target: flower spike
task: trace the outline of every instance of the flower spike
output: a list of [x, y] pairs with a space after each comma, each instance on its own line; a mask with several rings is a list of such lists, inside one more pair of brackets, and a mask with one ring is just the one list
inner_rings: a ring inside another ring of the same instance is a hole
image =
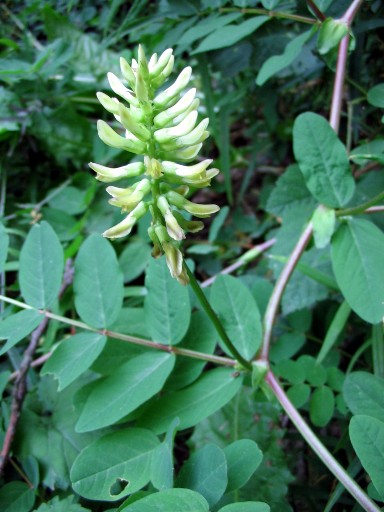
[[189, 220], [181, 213], [182, 209], [196, 217], [205, 218], [218, 211], [219, 207], [215, 205], [196, 204], [188, 199], [190, 187], [197, 189], [209, 186], [212, 178], [220, 171], [209, 167], [213, 160], [206, 159], [196, 164], [184, 165], [194, 160], [202, 147], [202, 143], [209, 135], [207, 118], [198, 121], [198, 111], [199, 101], [196, 97], [196, 89], [192, 87], [184, 92], [191, 79], [192, 69], [188, 66], [181, 71], [173, 84], [158, 94], [157, 89], [165, 82], [173, 70], [174, 62], [173, 49], [167, 49], [160, 55], [154, 54], [147, 60], [143, 47], [139, 45], [138, 58], [129, 64], [124, 58], [119, 59], [123, 80], [108, 72], [108, 79], [112, 90], [119, 98], [111, 97], [101, 91], [96, 94], [102, 106], [113, 115], [123, 129], [116, 131], [104, 121], [98, 121], [99, 138], [107, 145], [141, 156], [142, 160], [129, 163], [120, 167], [112, 168], [92, 162], [88, 165], [95, 171], [97, 180], [109, 183], [123, 179], [141, 177], [137, 182], [123, 188], [108, 185], [109, 203], [129, 214], [116, 225], [105, 231], [103, 235], [112, 239], [125, 237], [130, 234], [137, 221], [149, 211], [152, 218], [148, 233], [154, 247], [153, 257], [165, 256], [167, 265], [172, 276], [185, 286], [189, 279], [184, 267], [180, 244], [188, 232], [194, 233], [204, 228], [201, 221]]

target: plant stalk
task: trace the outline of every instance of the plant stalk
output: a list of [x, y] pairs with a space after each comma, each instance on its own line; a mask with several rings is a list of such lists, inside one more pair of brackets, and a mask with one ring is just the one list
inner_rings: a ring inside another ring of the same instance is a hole
[[360, 487], [348, 474], [321, 442], [315, 434], [309, 427], [304, 419], [290, 401], [276, 378], [270, 370], [266, 378], [266, 382], [297, 429], [313, 450], [326, 466], [334, 475], [345, 488], [367, 512], [380, 512], [380, 508], [372, 501]]
[[312, 18], [294, 14], [275, 11], [259, 8], [220, 8], [218, 12], [240, 12], [244, 14], [252, 14], [265, 15], [273, 18], [282, 19], [286, 19], [302, 23], [309, 24], [313, 25], [318, 23], [318, 21]]
[[[117, 339], [138, 345], [171, 353], [178, 355], [206, 361], [225, 366], [236, 366], [237, 362], [236, 360], [225, 357], [213, 355], [182, 348], [176, 347], [169, 345], [165, 345], [144, 339], [107, 330], [93, 328], [80, 321], [67, 318], [50, 312], [45, 310], [36, 310], [49, 319], [56, 320], [68, 325], [107, 336], [114, 339]], [[14, 299], [1, 295], [0, 296], [0, 300], [24, 309], [34, 310], [36, 309], [31, 306]]]
[[220, 337], [227, 348], [236, 360], [245, 368], [251, 371], [252, 370], [252, 366], [250, 362], [244, 359], [242, 355], [238, 351], [233, 344], [226, 333], [224, 328], [218, 317], [208, 301], [202, 289], [191, 271], [188, 266], [184, 260], [184, 267], [189, 277], [191, 286], [196, 296], [204, 310], [210, 319]]
[[311, 238], [312, 234], [312, 223], [310, 222], [304, 230], [278, 278], [267, 306], [264, 318], [263, 340], [259, 357], [257, 358], [268, 362], [273, 327], [277, 314], [279, 306], [283, 293], [291, 275], [293, 272], [300, 258]]
[[375, 205], [381, 201], [384, 200], [384, 191], [383, 191], [371, 199], [364, 203], [360, 205], [336, 211], [336, 216], [339, 217], [354, 215], [356, 215], [364, 213], [371, 207]]

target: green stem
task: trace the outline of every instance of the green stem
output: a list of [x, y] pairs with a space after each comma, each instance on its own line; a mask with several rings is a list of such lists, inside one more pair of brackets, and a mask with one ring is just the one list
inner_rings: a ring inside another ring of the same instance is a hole
[[237, 362], [238, 361], [225, 357], [207, 354], [187, 349], [180, 348], [169, 345], [165, 345], [148, 340], [107, 330], [100, 329], [96, 329], [80, 321], [67, 318], [50, 312], [45, 310], [39, 310], [17, 300], [0, 295], [0, 300], [24, 309], [35, 310], [50, 319], [58, 321], [71, 326], [108, 336], [110, 338], [117, 339], [138, 345], [171, 353], [178, 355], [206, 361], [225, 366], [236, 366]]
[[357, 206], [336, 211], [336, 216], [339, 217], [347, 216], [352, 215], [357, 215], [365, 212], [369, 207], [373, 206], [383, 200], [384, 200], [384, 191], [377, 195], [373, 198], [367, 201], [367, 202]]
[[240, 12], [246, 14], [258, 14], [276, 18], [281, 19], [286, 19], [296, 21], [302, 23], [314, 25], [320, 23], [315, 19], [293, 14], [275, 11], [259, 8], [243, 8], [245, 9], [237, 8], [220, 8], [219, 11], [222, 12]]
[[290, 401], [276, 378], [270, 370], [266, 378], [266, 382], [297, 429], [312, 449], [327, 467], [345, 488], [367, 512], [379, 512], [380, 508], [370, 499], [360, 487], [349, 475], [343, 467], [338, 462], [321, 442], [315, 434], [309, 427], [304, 419]]
[[218, 317], [212, 308], [198, 282], [186, 263], [184, 262], [184, 267], [188, 275], [190, 282], [192, 288], [195, 294], [201, 305], [211, 321], [220, 337], [227, 348], [236, 360], [245, 368], [252, 371], [252, 366], [250, 362], [244, 359], [232, 343], [224, 329], [224, 328]]

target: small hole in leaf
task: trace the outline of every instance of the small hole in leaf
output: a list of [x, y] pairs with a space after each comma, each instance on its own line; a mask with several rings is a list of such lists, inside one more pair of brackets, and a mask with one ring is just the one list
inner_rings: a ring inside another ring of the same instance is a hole
[[109, 491], [111, 496], [116, 496], [122, 493], [130, 482], [123, 478], [116, 478], [115, 482], [111, 485]]

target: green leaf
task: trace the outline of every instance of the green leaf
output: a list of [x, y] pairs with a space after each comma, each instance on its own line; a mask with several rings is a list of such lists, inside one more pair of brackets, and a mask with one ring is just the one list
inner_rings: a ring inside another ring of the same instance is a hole
[[2, 355], [32, 332], [42, 321], [44, 316], [35, 310], [23, 310], [2, 320], [0, 327], [0, 339], [7, 339], [7, 342], [0, 348], [0, 355]]
[[19, 279], [21, 292], [26, 302], [37, 309], [45, 309], [50, 307], [57, 298], [61, 285], [64, 266], [64, 256], [62, 247], [56, 234], [52, 228], [47, 222], [43, 221], [41, 224], [35, 224], [30, 231], [23, 245], [20, 256], [20, 262]]
[[7, 259], [8, 250], [9, 244], [9, 237], [2, 223], [0, 221], [0, 272], [3, 272], [5, 263]]
[[76, 258], [75, 267], [74, 289], [75, 295], [75, 306], [79, 315], [84, 322], [96, 328], [107, 328], [112, 325], [121, 310], [123, 298], [123, 279], [114, 250], [109, 242], [99, 235], [93, 234], [83, 243]]
[[[192, 350], [206, 354], [213, 354], [217, 343], [217, 333], [211, 321], [203, 311], [197, 311], [192, 314], [191, 321], [188, 331], [181, 343], [179, 347]], [[206, 365], [206, 361], [185, 357], [177, 357], [175, 367], [166, 385], [165, 389], [179, 389], [188, 385], [195, 381], [200, 375]]]
[[285, 47], [284, 52], [280, 55], [274, 55], [264, 62], [260, 69], [256, 79], [256, 85], [262, 86], [265, 82], [285, 68], [289, 66], [299, 55], [303, 49], [303, 45], [309, 40], [313, 33], [313, 31], [309, 30], [292, 39]]
[[160, 343], [174, 345], [180, 342], [186, 333], [188, 329], [190, 321], [191, 311], [188, 289], [178, 283], [175, 279], [171, 277], [164, 258], [157, 260], [151, 259], [147, 272], [145, 281], [148, 293], [145, 299], [144, 306], [146, 322], [149, 326], [153, 340]]
[[310, 395], [311, 388], [307, 384], [302, 383], [291, 386], [287, 391], [287, 396], [292, 402], [296, 408], [302, 407], [307, 401]]
[[174, 418], [179, 416], [180, 422], [179, 430], [193, 426], [225, 405], [239, 390], [242, 384], [242, 378], [238, 376], [233, 376], [233, 371], [225, 368], [218, 368], [204, 373], [201, 378], [189, 387], [177, 392], [162, 397], [147, 410], [139, 420], [140, 425], [151, 429], [158, 434], [165, 432]]
[[329, 124], [327, 120], [315, 113], [308, 112], [300, 115], [296, 118], [293, 130], [293, 147], [295, 156], [308, 188], [316, 199], [321, 203], [329, 207], [341, 207], [348, 203], [352, 197], [355, 189], [355, 184], [352, 176], [347, 154], [345, 147]]
[[334, 394], [330, 388], [326, 386], [321, 386], [315, 390], [311, 397], [310, 402], [310, 418], [313, 424], [319, 427], [327, 425], [331, 419], [333, 415], [335, 404]]
[[345, 379], [343, 387], [343, 397], [348, 407], [354, 414], [365, 415], [369, 415], [374, 417], [381, 421], [384, 421], [384, 379], [366, 372], [359, 371], [351, 373]]
[[70, 337], [63, 340], [56, 349], [45, 364], [42, 370], [42, 375], [52, 373], [59, 382], [59, 391], [63, 389], [73, 382], [78, 377], [88, 369], [101, 353], [105, 345], [107, 338], [99, 333], [87, 332], [83, 332]]
[[220, 16], [216, 14], [212, 14], [200, 20], [199, 23], [188, 29], [181, 37], [178, 41], [178, 45], [190, 45], [199, 39], [200, 39], [212, 32], [217, 31], [219, 28], [224, 26], [241, 17], [241, 13], [233, 13], [225, 14]]
[[66, 186], [65, 188], [60, 190], [59, 193], [53, 193], [56, 191], [53, 191], [52, 197], [49, 202], [50, 206], [55, 209], [66, 212], [68, 214], [72, 215], [76, 215], [81, 213], [85, 211], [87, 207], [86, 200], [86, 191], [77, 188], [72, 186]]
[[[260, 314], [256, 303], [249, 289], [239, 280], [232, 276], [224, 275], [220, 275], [215, 281], [212, 287], [210, 298], [211, 304], [222, 323], [224, 328], [235, 347], [244, 358], [248, 360], [254, 356], [261, 343], [262, 329]], [[225, 352], [230, 355], [229, 351], [220, 341], [220, 345]]]
[[380, 108], [384, 108], [384, 83], [380, 83], [368, 90], [367, 98], [368, 102], [372, 105]]
[[342, 224], [334, 235], [332, 242], [332, 262], [336, 280], [345, 298], [353, 310], [366, 321], [374, 324], [381, 322], [384, 315], [384, 267], [383, 263], [384, 245], [384, 235], [380, 229], [371, 222], [360, 219], [353, 219]]
[[196, 452], [190, 458], [183, 466], [176, 482], [176, 487], [182, 487], [191, 489], [201, 494], [207, 501], [211, 508], [218, 502], [225, 492], [227, 485], [227, 464], [225, 455], [222, 449], [213, 444], [208, 444]]
[[107, 434], [90, 444], [80, 452], [71, 469], [71, 479], [74, 491], [83, 497], [93, 500], [112, 501], [118, 500], [141, 489], [149, 483], [150, 477], [150, 469], [152, 452], [159, 444], [158, 438], [149, 430], [130, 428]]
[[227, 493], [239, 489], [245, 485], [262, 462], [263, 455], [257, 444], [253, 440], [247, 439], [241, 439], [225, 447], [224, 451], [227, 462], [228, 470], [228, 484], [226, 490]]
[[193, 54], [215, 50], [228, 47], [233, 45], [242, 39], [254, 32], [266, 22], [270, 19], [266, 16], [259, 16], [257, 17], [253, 17], [237, 25], [229, 25], [219, 28], [207, 36], [192, 53]]
[[268, 504], [261, 502], [255, 502], [242, 502], [230, 504], [223, 507], [217, 512], [270, 512], [270, 508]]
[[151, 482], [156, 489], [161, 490], [169, 489], [173, 487], [174, 468], [173, 455], [173, 446], [178, 427], [180, 422], [178, 418], [175, 418], [171, 424], [166, 434], [164, 441], [155, 449], [152, 455], [151, 466]]
[[291, 211], [296, 211], [308, 218], [315, 208], [316, 204], [305, 183], [303, 175], [300, 171], [298, 165], [291, 165], [286, 170], [278, 179], [268, 199], [266, 210], [274, 215], [284, 218], [287, 213]]
[[57, 389], [57, 381], [51, 376], [43, 376], [35, 388], [28, 393], [18, 425], [17, 442], [17, 453], [21, 460], [26, 460], [31, 456], [38, 462], [41, 484], [48, 488], [68, 487], [70, 483], [69, 478], [69, 470], [75, 458], [82, 449], [95, 439], [95, 434], [78, 434], [73, 430], [78, 414], [74, 408], [74, 394], [85, 385], [86, 381], [81, 377], [69, 387], [59, 393]]
[[371, 479], [373, 484], [380, 495], [384, 499], [384, 467], [383, 463], [384, 457], [384, 423], [378, 419], [365, 415], [357, 415], [352, 418], [349, 427], [349, 431], [352, 444], [364, 468], [367, 472]]
[[76, 426], [76, 432], [85, 432], [102, 428], [115, 423], [138, 407], [161, 390], [167, 377], [173, 369], [175, 358], [173, 354], [154, 352], [142, 354], [130, 360], [118, 368], [114, 374], [96, 381], [90, 385], [92, 390], [88, 397]]
[[142, 241], [137, 241], [133, 242], [130, 242], [126, 247], [119, 258], [119, 263], [124, 275], [124, 283], [128, 283], [132, 281], [142, 274], [148, 265], [151, 253], [150, 246]]
[[280, 360], [277, 365], [277, 371], [280, 376], [288, 381], [293, 384], [299, 384], [304, 382], [305, 378], [305, 371], [302, 365], [299, 364], [299, 362], [292, 360]]
[[189, 489], [179, 489], [175, 488], [173, 489], [165, 490], [159, 493], [155, 493], [137, 501], [127, 507], [122, 508], [120, 512], [171, 512], [209, 512], [209, 506], [206, 500], [199, 494]]
[[333, 319], [328, 329], [319, 353], [316, 360], [317, 363], [321, 363], [329, 352], [333, 347], [337, 341], [346, 324], [351, 312], [351, 310], [347, 302], [343, 301], [337, 310]]
[[307, 355], [302, 355], [297, 359], [297, 364], [303, 368], [305, 375], [305, 380], [309, 383], [314, 386], [320, 386], [324, 384], [326, 380], [327, 376], [326, 370], [322, 364], [317, 363], [314, 357]]
[[42, 503], [36, 511], [37, 512], [90, 512], [90, 509], [82, 507], [80, 504], [75, 502], [75, 496], [69, 496], [61, 500], [56, 495], [54, 498], [46, 503]]
[[215, 216], [210, 227], [208, 239], [209, 242], [212, 243], [216, 241], [218, 235], [221, 228], [224, 224], [229, 214], [230, 210], [228, 206], [225, 206], [220, 209], [219, 213]]
[[335, 210], [326, 208], [321, 204], [315, 211], [312, 217], [313, 231], [314, 238], [315, 244], [318, 249], [322, 249], [326, 247], [330, 242], [332, 236], [334, 232], [336, 223], [336, 219]]
[[332, 18], [328, 18], [321, 23], [319, 34], [317, 41], [317, 48], [320, 54], [321, 55], [325, 55], [334, 49], [337, 48], [341, 40], [347, 35], [348, 31], [348, 24], [340, 20], [336, 20]]
[[35, 497], [35, 491], [29, 487], [26, 483], [15, 481], [3, 485], [0, 491], [0, 510], [3, 512], [29, 512], [34, 505]]

